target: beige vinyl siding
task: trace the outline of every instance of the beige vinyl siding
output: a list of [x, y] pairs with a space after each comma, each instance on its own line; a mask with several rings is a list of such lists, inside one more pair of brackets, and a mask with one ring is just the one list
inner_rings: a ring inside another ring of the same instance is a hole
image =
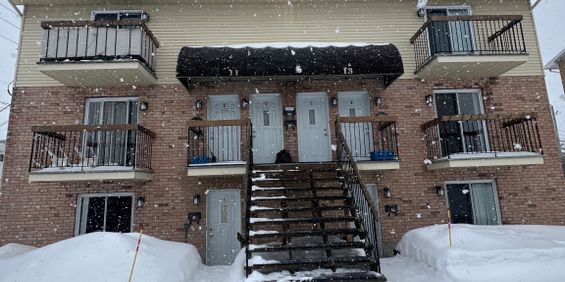
[[[61, 85], [58, 82], [40, 73], [37, 68], [42, 37], [41, 20], [89, 20], [92, 10], [101, 10], [143, 9], [150, 14], [149, 27], [162, 44], [156, 55], [156, 72], [159, 83], [177, 83], [176, 74], [176, 61], [180, 49], [187, 45], [195, 46], [269, 42], [347, 42], [394, 43], [400, 50], [405, 66], [405, 74], [402, 78], [413, 78], [415, 65], [413, 48], [409, 41], [411, 37], [423, 23], [423, 19], [416, 16], [416, 0], [392, 1], [379, 0], [369, 1], [292, 1], [294, 6], [289, 6], [285, 0], [273, 4], [225, 1], [231, 3], [109, 5], [97, 6], [92, 5], [62, 6], [26, 6], [26, 17], [24, 21], [23, 36], [16, 83], [17, 87]], [[542, 68], [529, 9], [525, 0], [502, 1], [478, 0], [470, 1], [474, 14], [524, 14], [524, 31], [527, 41], [527, 46], [530, 57], [527, 63], [508, 73], [508, 75], [542, 75]], [[455, 1], [430, 1], [430, 5], [452, 3]]]

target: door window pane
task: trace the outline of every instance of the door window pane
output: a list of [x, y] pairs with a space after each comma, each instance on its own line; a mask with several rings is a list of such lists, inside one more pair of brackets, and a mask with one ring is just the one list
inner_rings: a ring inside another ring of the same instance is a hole
[[354, 117], [356, 116], [356, 112], [355, 108], [350, 108], [349, 111], [349, 115], [350, 117]]
[[113, 232], [131, 232], [132, 214], [132, 196], [86, 196], [80, 198], [80, 212], [78, 228], [78, 234], [83, 234], [100, 231]]
[[268, 110], [264, 110], [263, 113], [263, 125], [266, 126], [270, 126], [270, 114]]
[[473, 224], [473, 212], [472, 208], [471, 199], [470, 188], [468, 184], [448, 184], [447, 189], [449, 206], [451, 214], [452, 223], [456, 224], [459, 223]]
[[316, 125], [316, 113], [315, 109], [309, 109], [309, 124], [312, 125]]
[[472, 183], [471, 186], [472, 197], [474, 213], [475, 220], [475, 224], [482, 225], [495, 225], [500, 223], [500, 219], [498, 218], [498, 214], [496, 200], [496, 195], [492, 183]]

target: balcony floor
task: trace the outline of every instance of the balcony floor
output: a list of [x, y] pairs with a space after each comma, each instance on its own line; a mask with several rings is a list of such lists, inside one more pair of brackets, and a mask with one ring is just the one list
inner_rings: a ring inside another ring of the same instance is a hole
[[73, 181], [84, 181], [107, 180], [124, 180], [141, 181], [143, 182], [152, 180], [152, 173], [147, 170], [142, 170], [134, 169], [130, 166], [110, 166], [88, 167], [58, 167], [46, 168], [30, 172], [29, 177], [29, 182], [50, 182]]
[[433, 160], [431, 164], [427, 166], [429, 170], [447, 169], [454, 168], [479, 167], [511, 166], [530, 165], [539, 165], [544, 163], [543, 155], [532, 152], [490, 152], [488, 153], [462, 153], [449, 155], [449, 158], [445, 157], [437, 160]]
[[449, 78], [476, 79], [493, 77], [497, 77], [523, 64], [528, 61], [528, 54], [516, 55], [471, 55], [437, 55], [431, 58], [421, 69], [416, 72], [416, 77], [420, 79], [434, 79]]
[[137, 85], [151, 85], [156, 83], [156, 78], [153, 73], [146, 68], [143, 64], [136, 60], [121, 60], [119, 61], [93, 61], [59, 62], [45, 62], [39, 63], [39, 70], [43, 73], [67, 86], [74, 87], [89, 87], [112, 86]]

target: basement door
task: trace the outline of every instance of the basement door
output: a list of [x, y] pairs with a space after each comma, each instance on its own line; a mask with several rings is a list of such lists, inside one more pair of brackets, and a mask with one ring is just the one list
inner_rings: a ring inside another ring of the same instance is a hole
[[452, 223], [461, 223], [483, 225], [494, 225], [501, 224], [500, 216], [500, 212], [496, 188], [493, 181], [483, 182], [474, 181], [463, 183], [450, 183], [446, 184], [448, 203], [452, 216]]
[[207, 265], [227, 265], [233, 262], [240, 249], [240, 245], [237, 239], [237, 234], [240, 230], [241, 218], [240, 191], [236, 189], [222, 189], [220, 190], [210, 190], [207, 195], [207, 204], [206, 209], [207, 221], [207, 247], [206, 251]]
[[297, 110], [297, 120], [299, 158], [300, 162], [322, 162], [331, 160], [331, 155], [329, 129], [329, 120], [328, 97], [323, 91], [318, 93], [298, 93], [296, 102]]
[[[236, 161], [240, 160], [240, 142], [241, 126], [216, 126], [208, 128], [208, 143], [210, 155], [218, 162], [227, 161]], [[216, 95], [214, 96], [208, 96], [208, 120], [239, 120], [240, 118], [239, 99], [237, 95]]]
[[251, 96], [251, 101], [250, 105], [251, 111], [251, 117], [253, 129], [253, 145], [254, 163], [274, 163], [276, 159], [276, 154], [283, 149], [282, 107], [280, 94], [256, 94]]
[[[372, 128], [372, 124], [369, 122], [359, 122], [355, 123], [341, 123], [341, 130], [355, 159], [362, 160], [368, 160], [373, 147]], [[370, 115], [369, 96], [367, 92], [338, 92], [339, 116], [344, 117], [369, 116]]]

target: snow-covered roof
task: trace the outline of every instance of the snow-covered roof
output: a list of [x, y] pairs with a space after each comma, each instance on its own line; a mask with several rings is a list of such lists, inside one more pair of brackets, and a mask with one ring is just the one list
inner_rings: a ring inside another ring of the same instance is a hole
[[[351, 46], [355, 47], [380, 46], [388, 45], [391, 43], [378, 43], [356, 42], [264, 42], [260, 43], [254, 43], [234, 44], [224, 45], [208, 46], [214, 48], [233, 48], [237, 49], [246, 48], [252, 48], [256, 49], [261, 48], [267, 48], [267, 47], [280, 49], [285, 48], [305, 48], [312, 47], [316, 48], [335, 47], [347, 47]], [[206, 47], [204, 46], [196, 46], [199, 47]]]
[[565, 49], [563, 49], [558, 55], [551, 60], [550, 61], [545, 67], [545, 69], [552, 70], [557, 69], [558, 71], [559, 67], [558, 63], [564, 60], [565, 60]]

